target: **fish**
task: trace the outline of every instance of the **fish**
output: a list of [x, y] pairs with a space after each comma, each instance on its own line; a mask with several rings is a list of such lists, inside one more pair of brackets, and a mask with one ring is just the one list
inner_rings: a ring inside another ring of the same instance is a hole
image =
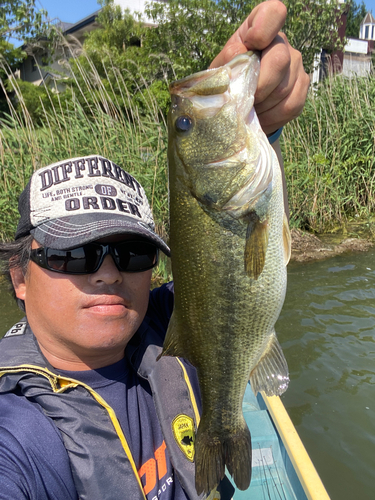
[[174, 307], [163, 346], [162, 356], [176, 356], [186, 359], [196, 368], [201, 392], [202, 412], [195, 438], [195, 486], [198, 495], [211, 493], [223, 478], [226, 467], [239, 490], [247, 490], [251, 479], [251, 437], [242, 412], [243, 396], [249, 379], [254, 392], [263, 391], [268, 395], [280, 395], [286, 390], [289, 380], [287, 363], [276, 335], [274, 326], [284, 302], [287, 279], [286, 267], [290, 257], [291, 243], [288, 221], [285, 213], [281, 170], [277, 157], [261, 127], [254, 108], [254, 99], [260, 68], [259, 52], [249, 52], [238, 56], [222, 67], [193, 74], [170, 85], [171, 105], [168, 117], [168, 150], [171, 256], [175, 295]]

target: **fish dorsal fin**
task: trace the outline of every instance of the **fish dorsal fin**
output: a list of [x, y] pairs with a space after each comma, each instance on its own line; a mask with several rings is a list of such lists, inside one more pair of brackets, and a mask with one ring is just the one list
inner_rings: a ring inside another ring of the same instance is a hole
[[268, 246], [268, 233], [269, 235], [268, 221], [260, 222], [259, 217], [254, 213], [249, 222], [247, 231], [244, 258], [245, 271], [250, 278], [257, 280], [263, 270], [265, 262], [267, 246]]
[[289, 262], [291, 255], [291, 234], [290, 232], [288, 220], [286, 215], [284, 212], [283, 225], [283, 238], [284, 258], [284, 262], [286, 266]]
[[267, 396], [281, 395], [287, 388], [289, 381], [288, 366], [280, 345], [277, 339], [274, 328], [271, 333], [270, 339], [262, 356], [257, 364], [250, 374], [250, 380], [254, 395], [261, 391], [265, 392]]

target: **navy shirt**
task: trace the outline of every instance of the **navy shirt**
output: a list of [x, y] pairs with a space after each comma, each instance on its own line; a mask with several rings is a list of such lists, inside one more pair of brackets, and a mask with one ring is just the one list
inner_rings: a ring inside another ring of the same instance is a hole
[[[77, 495], [71, 474], [69, 460], [60, 433], [52, 421], [45, 416], [39, 406], [31, 403], [19, 394], [5, 394], [0, 397], [0, 500], [16, 500], [20, 499], [41, 500], [49, 499], [64, 500], [76, 499]], [[148, 382], [138, 377], [125, 358], [113, 365], [96, 370], [74, 372], [68, 371], [59, 371], [62, 375], [79, 380], [97, 391], [115, 411], [132, 453], [148, 500], [186, 500], [187, 496], [174, 474], [157, 417], [151, 392]], [[151, 293], [147, 317], [154, 329], [164, 336], [173, 306], [173, 293], [170, 283]], [[188, 366], [188, 372], [195, 369]]]

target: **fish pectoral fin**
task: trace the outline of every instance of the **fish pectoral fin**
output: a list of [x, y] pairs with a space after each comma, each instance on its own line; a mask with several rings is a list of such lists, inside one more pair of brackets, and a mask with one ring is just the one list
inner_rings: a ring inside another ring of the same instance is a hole
[[184, 350], [182, 345], [181, 345], [179, 340], [180, 338], [177, 327], [177, 323], [175, 319], [175, 315], [173, 312], [172, 314], [167, 331], [163, 346], [163, 352], [158, 356], [157, 361], [162, 356], [166, 356], [186, 357], [186, 355], [184, 356]]
[[256, 220], [250, 220], [247, 231], [244, 258], [245, 271], [250, 278], [257, 280], [263, 270], [265, 264], [266, 252], [268, 244], [268, 236], [269, 234], [268, 221], [260, 222], [259, 218]]
[[291, 255], [291, 234], [290, 232], [288, 220], [286, 215], [284, 212], [283, 225], [283, 236], [284, 258], [284, 262], [286, 266], [289, 262]]
[[270, 340], [262, 356], [257, 364], [250, 374], [250, 381], [254, 394], [256, 394], [261, 391], [265, 392], [267, 396], [281, 395], [287, 388], [289, 381], [288, 366], [280, 345], [278, 341], [274, 329], [273, 331]]

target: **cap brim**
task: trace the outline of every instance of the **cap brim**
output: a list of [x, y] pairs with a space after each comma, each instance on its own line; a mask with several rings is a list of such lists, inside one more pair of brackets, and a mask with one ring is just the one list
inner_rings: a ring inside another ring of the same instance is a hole
[[168, 256], [170, 256], [170, 249], [159, 235], [158, 235], [146, 224], [133, 218], [124, 216], [120, 218], [114, 214], [84, 214], [63, 217], [58, 219], [53, 219], [41, 224], [30, 231], [36, 240], [43, 246], [61, 250], [65, 250], [79, 246], [108, 236], [120, 234], [133, 234], [150, 240]]

